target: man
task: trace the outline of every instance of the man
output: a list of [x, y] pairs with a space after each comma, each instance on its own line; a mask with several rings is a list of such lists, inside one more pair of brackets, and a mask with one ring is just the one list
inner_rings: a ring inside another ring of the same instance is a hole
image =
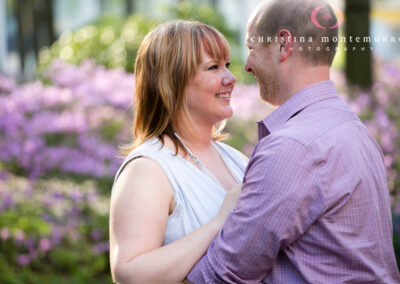
[[[334, 85], [329, 79], [330, 68], [335, 54], [337, 31], [335, 27], [336, 18], [330, 6], [319, 0], [277, 0], [269, 5], [263, 4], [255, 11], [248, 24], [247, 46], [250, 51], [245, 68], [257, 78], [262, 99], [280, 107], [259, 123], [259, 141], [253, 153], [246, 171], [242, 193], [235, 208], [228, 218], [222, 231], [211, 245], [206, 255], [197, 263], [188, 276], [188, 280], [193, 283], [340, 283], [400, 283], [400, 279], [392, 244], [392, 229], [390, 204], [382, 153], [379, 147], [360, 120], [346, 104], [338, 98]], [[325, 18], [325, 29], [315, 23], [322, 23]]]

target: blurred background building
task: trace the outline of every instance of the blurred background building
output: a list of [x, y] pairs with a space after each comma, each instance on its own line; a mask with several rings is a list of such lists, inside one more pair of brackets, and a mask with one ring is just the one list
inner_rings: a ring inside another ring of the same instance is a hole
[[[38, 54], [40, 49], [53, 43], [63, 32], [73, 30], [95, 21], [102, 15], [113, 15], [119, 17], [125, 17], [134, 12], [153, 17], [161, 17], [167, 7], [178, 5], [182, 0], [87, 0], [83, 1], [77, 0], [0, 0], [0, 72], [13, 76], [24, 75], [29, 78], [34, 72]], [[396, 36], [399, 40], [400, 34], [400, 0], [371, 0], [370, 27], [370, 36]], [[260, 1], [256, 0], [203, 0], [199, 2], [208, 3], [221, 13], [231, 28], [238, 31], [241, 44], [245, 38], [247, 20], [251, 12]], [[386, 60], [390, 60], [400, 54], [400, 42], [395, 43], [383, 43], [371, 42], [376, 54]], [[345, 10], [345, 0], [330, 0], [329, 2], [337, 9]], [[244, 59], [247, 51], [242, 43], [240, 50]], [[360, 0], [366, 2], [370, 0]]]

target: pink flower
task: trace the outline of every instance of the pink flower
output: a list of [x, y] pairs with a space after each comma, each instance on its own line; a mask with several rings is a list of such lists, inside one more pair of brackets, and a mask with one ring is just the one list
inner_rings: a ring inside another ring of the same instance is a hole
[[25, 266], [29, 265], [31, 260], [29, 256], [30, 255], [24, 254], [18, 254], [16, 257], [16, 259], [17, 263], [21, 266]]
[[15, 232], [14, 238], [17, 244], [22, 244], [25, 240], [25, 235], [24, 231], [23, 231], [19, 229], [18, 228]]
[[93, 230], [92, 232], [91, 230], [90, 236], [93, 241], [98, 241], [102, 238], [103, 234], [100, 230]]
[[92, 247], [92, 251], [96, 254], [98, 255], [109, 251], [109, 243], [107, 242], [101, 242], [94, 244]]
[[10, 232], [8, 228], [2, 228], [0, 231], [0, 238], [4, 241], [8, 240], [10, 237]]
[[40, 240], [39, 244], [39, 248], [42, 252], [46, 252], [46, 251], [50, 250], [51, 246], [51, 240], [47, 238], [44, 238]]
[[393, 157], [389, 156], [390, 155], [385, 155], [384, 158], [384, 163], [386, 167], [386, 168], [390, 168], [392, 166], [393, 162]]

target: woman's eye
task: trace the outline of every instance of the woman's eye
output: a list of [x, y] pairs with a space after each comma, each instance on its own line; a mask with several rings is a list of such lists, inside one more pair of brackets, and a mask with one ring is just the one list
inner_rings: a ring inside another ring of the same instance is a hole
[[225, 67], [229, 69], [231, 65], [231, 63], [229, 62], [228, 63], [227, 62], [225, 66], [227, 66]]
[[218, 69], [218, 65], [213, 65], [209, 67], [208, 70], [214, 70]]

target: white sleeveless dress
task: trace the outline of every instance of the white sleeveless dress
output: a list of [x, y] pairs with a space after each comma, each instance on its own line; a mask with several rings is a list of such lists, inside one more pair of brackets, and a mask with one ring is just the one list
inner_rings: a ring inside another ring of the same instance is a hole
[[[217, 213], [222, 203], [225, 196], [225, 190], [217, 180], [212, 178], [191, 163], [180, 156], [174, 154], [175, 152], [162, 145], [161, 140], [154, 138], [146, 141], [131, 152], [125, 159], [118, 171], [115, 177], [114, 183], [127, 163], [136, 158], [144, 156], [152, 159], [159, 163], [165, 172], [171, 184], [174, 194], [176, 205], [175, 209], [168, 218], [165, 235], [164, 234], [163, 246], [179, 239], [211, 220]], [[240, 152], [229, 146], [220, 142], [215, 142], [213, 145], [231, 172], [237, 183], [241, 182], [243, 178], [246, 166], [246, 162]]]

